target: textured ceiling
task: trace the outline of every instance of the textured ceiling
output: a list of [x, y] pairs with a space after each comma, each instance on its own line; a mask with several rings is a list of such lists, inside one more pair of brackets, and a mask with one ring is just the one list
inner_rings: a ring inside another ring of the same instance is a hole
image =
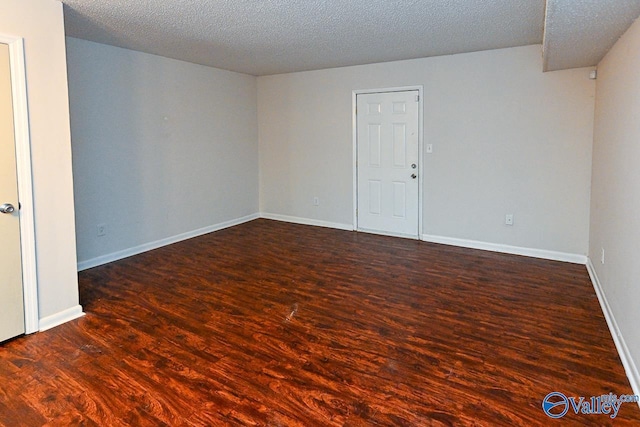
[[67, 35], [80, 38], [216, 67], [256, 75], [263, 75], [449, 54], [541, 43], [544, 18], [544, 0], [200, 0], [61, 0], [65, 5]]
[[[542, 43], [545, 18], [545, 0], [198, 0], [59, 0], [65, 4], [66, 35], [205, 65], [256, 75], [264, 75], [450, 54]], [[548, 0], [547, 27], [545, 34], [545, 64], [551, 69], [595, 65], [613, 43], [637, 16], [639, 0]]]
[[544, 37], [544, 70], [548, 71], [596, 65], [640, 14], [640, 0], [547, 0]]

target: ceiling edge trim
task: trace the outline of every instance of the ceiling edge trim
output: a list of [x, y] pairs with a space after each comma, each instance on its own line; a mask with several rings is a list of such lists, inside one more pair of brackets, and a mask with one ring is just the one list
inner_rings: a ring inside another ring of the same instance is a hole
[[548, 66], [549, 60], [548, 53], [550, 45], [550, 37], [548, 33], [549, 24], [550, 18], [550, 6], [549, 4], [550, 0], [545, 0], [544, 20], [543, 29], [542, 52], [542, 71], [545, 72], [550, 71]]

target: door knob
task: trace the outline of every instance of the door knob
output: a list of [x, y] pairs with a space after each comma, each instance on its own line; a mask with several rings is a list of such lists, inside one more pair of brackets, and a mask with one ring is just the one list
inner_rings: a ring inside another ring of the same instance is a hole
[[417, 175], [416, 174], [412, 174], [411, 177], [412, 179], [416, 179], [417, 177]]
[[15, 210], [15, 209], [13, 205], [9, 203], [5, 203], [5, 204], [0, 205], [0, 213], [9, 214], [13, 213]]

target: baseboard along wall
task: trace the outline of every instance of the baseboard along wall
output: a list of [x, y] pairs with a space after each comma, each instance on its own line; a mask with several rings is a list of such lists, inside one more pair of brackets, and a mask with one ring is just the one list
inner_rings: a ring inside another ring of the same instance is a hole
[[84, 270], [122, 259], [165, 246], [195, 237], [213, 232], [254, 220], [260, 217], [259, 214], [252, 214], [236, 219], [227, 221], [198, 229], [144, 244], [90, 259], [78, 263], [78, 271]]
[[[586, 266], [599, 302], [611, 334], [620, 358], [623, 365], [633, 391], [634, 395], [640, 395], [640, 374], [618, 325], [612, 310], [607, 300], [604, 290], [591, 260], [592, 259], [588, 259]], [[638, 404], [640, 408], [640, 402]]]
[[60, 325], [67, 322], [81, 317], [85, 315], [80, 304], [75, 306], [67, 309], [49, 316], [44, 317], [39, 320], [39, 331], [42, 332]]

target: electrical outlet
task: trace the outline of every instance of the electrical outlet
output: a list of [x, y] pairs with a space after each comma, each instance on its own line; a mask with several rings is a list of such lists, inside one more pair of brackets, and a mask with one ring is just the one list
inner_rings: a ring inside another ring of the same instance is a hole
[[100, 236], [105, 236], [107, 233], [107, 229], [106, 224], [98, 224], [97, 227], [97, 236], [102, 237]]
[[315, 206], [319, 206], [320, 204], [319, 198], [318, 197], [314, 197], [313, 200], [313, 205]]
[[603, 247], [601, 250], [601, 264], [605, 264], [605, 250]]
[[505, 219], [505, 224], [511, 226], [514, 224], [514, 215], [512, 214], [506, 214]]

